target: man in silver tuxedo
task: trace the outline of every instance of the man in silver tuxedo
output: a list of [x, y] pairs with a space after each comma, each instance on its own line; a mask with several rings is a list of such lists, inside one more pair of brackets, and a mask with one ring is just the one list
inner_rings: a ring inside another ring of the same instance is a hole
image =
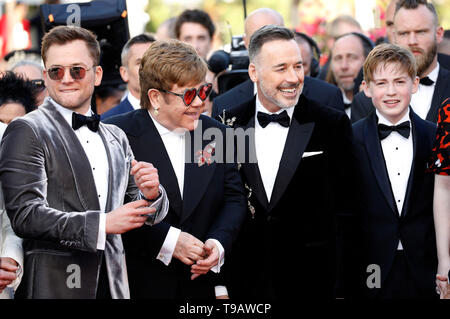
[[24, 274], [15, 298], [129, 298], [129, 291], [124, 251], [120, 234], [138, 227], [150, 227], [164, 218], [168, 208], [167, 196], [159, 181], [157, 170], [149, 163], [135, 161], [125, 134], [116, 127], [98, 122], [100, 117], [91, 111], [90, 103], [94, 87], [100, 84], [103, 71], [99, 65], [100, 47], [94, 35], [88, 30], [73, 26], [57, 26], [44, 36], [42, 47], [42, 56], [45, 67], [43, 74], [49, 97], [39, 109], [9, 124], [2, 141], [2, 152], [0, 158], [0, 179], [4, 193], [6, 209], [15, 233], [22, 238], [25, 257]]

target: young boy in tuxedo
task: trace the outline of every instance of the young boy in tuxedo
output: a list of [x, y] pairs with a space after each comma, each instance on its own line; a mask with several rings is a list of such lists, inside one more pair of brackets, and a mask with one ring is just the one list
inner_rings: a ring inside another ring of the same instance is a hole
[[363, 288], [368, 298], [387, 299], [433, 298], [438, 296], [435, 292], [435, 276], [437, 264], [433, 220], [433, 190], [434, 176], [425, 172], [435, 136], [435, 125], [418, 117], [410, 107], [411, 95], [418, 90], [419, 79], [416, 75], [416, 65], [412, 53], [405, 49], [391, 44], [383, 44], [376, 47], [368, 56], [363, 66], [364, 74], [363, 88], [366, 95], [370, 97], [376, 109], [369, 116], [353, 125], [354, 143], [354, 150], [357, 157], [357, 174], [359, 181], [359, 186], [355, 194], [361, 208], [363, 245], [361, 249], [364, 275], [362, 279]]

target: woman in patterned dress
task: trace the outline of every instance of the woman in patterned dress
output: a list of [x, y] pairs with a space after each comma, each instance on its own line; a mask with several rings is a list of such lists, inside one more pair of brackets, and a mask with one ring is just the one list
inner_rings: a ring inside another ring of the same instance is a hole
[[436, 233], [437, 247], [439, 261], [436, 279], [436, 283], [440, 293], [441, 299], [450, 299], [450, 285], [448, 280], [450, 265], [450, 97], [444, 101], [439, 115], [436, 142], [433, 151], [429, 169], [436, 174], [435, 179], [434, 206], [434, 220]]

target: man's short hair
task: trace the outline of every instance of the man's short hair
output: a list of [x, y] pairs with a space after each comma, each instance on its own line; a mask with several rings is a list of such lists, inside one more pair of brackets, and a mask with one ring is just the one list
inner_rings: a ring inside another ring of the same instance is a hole
[[140, 104], [142, 109], [150, 109], [150, 102], [147, 94], [150, 89], [165, 90], [171, 90], [174, 85], [183, 86], [191, 84], [195, 85], [204, 81], [207, 71], [207, 64], [196, 52], [192, 46], [175, 39], [168, 40], [158, 40], [152, 43], [145, 53], [141, 61], [139, 72], [139, 77], [141, 92]]
[[259, 53], [263, 45], [268, 42], [278, 40], [284, 40], [288, 41], [294, 39], [294, 33], [287, 28], [281, 26], [271, 25], [266, 25], [257, 30], [250, 38], [249, 49], [249, 54], [250, 62], [253, 62]]
[[44, 69], [43, 66], [39, 63], [35, 61], [26, 59], [17, 62], [12, 65], [9, 70], [14, 72], [15, 69], [24, 66], [32, 66], [39, 70], [41, 73]]
[[363, 51], [364, 57], [368, 57], [367, 56], [374, 46], [372, 41], [367, 37], [363, 34], [355, 32], [350, 32], [339, 36], [336, 38], [335, 43], [340, 39], [345, 37], [352, 36], [357, 38], [360, 42], [363, 48]]
[[133, 37], [126, 42], [122, 49], [121, 56], [121, 60], [122, 66], [126, 66], [128, 63], [128, 54], [131, 47], [136, 44], [145, 43], [150, 43], [155, 41], [156, 40], [152, 35], [145, 33], [143, 33]]
[[45, 66], [47, 57], [47, 53], [49, 49], [52, 45], [62, 45], [78, 40], [84, 41], [93, 60], [95, 66], [100, 64], [100, 46], [98, 42], [94, 33], [88, 30], [81, 27], [75, 26], [57, 26], [53, 28], [43, 37], [42, 44], [41, 55]]
[[412, 10], [410, 9], [416, 9], [421, 5], [423, 5], [432, 13], [434, 21], [433, 21], [435, 26], [437, 27], [439, 23], [438, 20], [438, 16], [435, 8], [433, 4], [428, 2], [427, 0], [401, 0], [396, 3], [396, 7], [394, 17], [401, 8]]
[[332, 20], [329, 24], [328, 23], [326, 28], [327, 30], [327, 35], [332, 38], [337, 38], [340, 34], [338, 33], [340, 24], [344, 24], [351, 25], [358, 29], [361, 29], [361, 26], [358, 21], [351, 16], [349, 15], [341, 15]]
[[373, 77], [374, 73], [379, 65], [385, 66], [388, 64], [397, 63], [401, 69], [406, 71], [411, 79], [415, 78], [417, 74], [417, 68], [414, 56], [409, 50], [399, 46], [392, 44], [388, 43], [384, 43], [377, 46], [370, 52], [365, 61], [363, 65], [363, 69], [364, 79], [367, 83], [373, 81]]
[[9, 103], [17, 103], [23, 105], [27, 114], [37, 108], [36, 96], [38, 92], [36, 88], [33, 83], [29, 80], [24, 79], [21, 75], [18, 75], [11, 71], [8, 71], [3, 74], [0, 74], [0, 106]]
[[187, 22], [196, 23], [200, 24], [207, 29], [211, 39], [212, 39], [215, 32], [215, 27], [209, 15], [204, 11], [195, 9], [193, 10], [187, 10], [183, 11], [177, 19], [175, 25], [175, 35], [179, 40], [180, 35], [181, 25]]

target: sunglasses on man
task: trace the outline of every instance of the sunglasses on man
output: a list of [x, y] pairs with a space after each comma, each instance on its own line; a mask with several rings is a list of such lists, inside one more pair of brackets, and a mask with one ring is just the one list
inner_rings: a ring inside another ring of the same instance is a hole
[[210, 94], [212, 90], [212, 84], [210, 83], [206, 83], [202, 85], [197, 89], [195, 88], [187, 89], [181, 94], [180, 94], [166, 90], [160, 89], [158, 90], [163, 92], [172, 94], [182, 98], [183, 101], [186, 107], [190, 106], [193, 102], [194, 101], [196, 96], [198, 96], [203, 102], [207, 99]]
[[69, 68], [69, 72], [73, 80], [81, 80], [86, 76], [86, 72], [92, 69], [95, 65], [88, 69], [81, 66], [65, 66], [67, 67], [61, 66], [56, 66], [47, 70], [47, 73], [50, 79], [57, 81], [62, 80], [64, 77], [66, 68]]

